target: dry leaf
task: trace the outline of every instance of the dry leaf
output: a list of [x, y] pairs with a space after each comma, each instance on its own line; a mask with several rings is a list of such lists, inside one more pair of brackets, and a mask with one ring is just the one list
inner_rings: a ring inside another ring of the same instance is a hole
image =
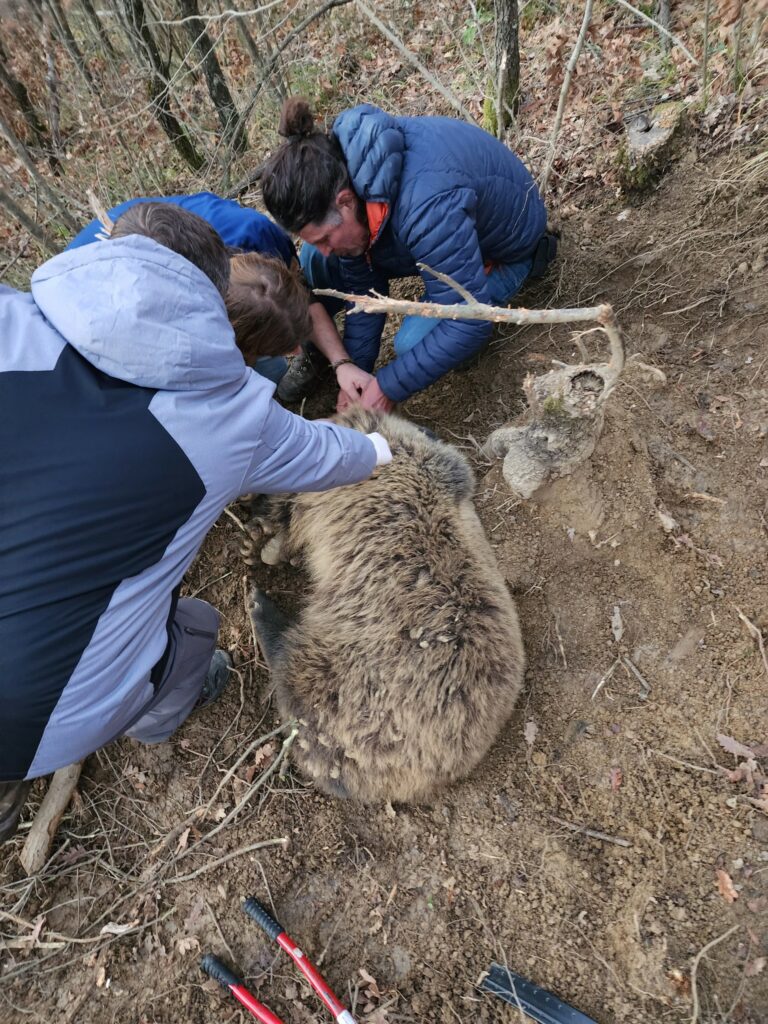
[[624, 627], [619, 606], [614, 606], [613, 613], [611, 620], [611, 629], [616, 643], [620, 642], [624, 634]]
[[200, 948], [200, 942], [195, 936], [186, 936], [178, 939], [177, 944], [177, 949], [179, 953], [183, 954]]
[[738, 893], [735, 889], [730, 875], [723, 869], [718, 869], [716, 873], [717, 875], [718, 889], [722, 897], [729, 903], [733, 903], [738, 897]]
[[181, 834], [178, 841], [176, 849], [176, 853], [180, 852], [186, 848], [191, 830], [188, 826]]
[[665, 532], [670, 533], [677, 529], [679, 527], [679, 523], [670, 515], [658, 509], [656, 509], [657, 515]]
[[257, 773], [265, 766], [267, 762], [272, 760], [276, 751], [275, 743], [268, 742], [257, 750], [252, 763], [245, 772], [245, 781], [249, 783], [252, 782]]
[[524, 738], [527, 744], [531, 746], [534, 744], [539, 730], [537, 725], [532, 720], [526, 723], [524, 730]]
[[106, 970], [103, 965], [98, 968], [96, 976], [96, 987], [100, 988], [104, 987], [106, 980]]
[[122, 935], [134, 928], [138, 926], [140, 920], [136, 919], [131, 922], [123, 924], [119, 924], [115, 922], [110, 922], [102, 927], [99, 934]]
[[730, 737], [723, 734], [717, 734], [716, 737], [718, 743], [728, 752], [740, 757], [752, 758], [754, 755], [752, 749]]
[[365, 993], [369, 999], [381, 999], [381, 994], [378, 985], [374, 977], [368, 973], [365, 969], [359, 967], [358, 972], [362, 980], [366, 986]]
[[620, 766], [612, 766], [610, 774], [610, 782], [612, 791], [617, 791], [623, 783], [623, 773]]
[[744, 973], [746, 977], [753, 977], [761, 973], [764, 969], [766, 965], [766, 957], [762, 956], [763, 957], [758, 957], [748, 962], [745, 967]]

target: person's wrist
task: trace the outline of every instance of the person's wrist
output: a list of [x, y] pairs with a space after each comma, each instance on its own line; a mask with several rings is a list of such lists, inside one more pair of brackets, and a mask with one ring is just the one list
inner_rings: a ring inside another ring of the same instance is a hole
[[392, 453], [388, 443], [384, 437], [378, 432], [373, 432], [366, 435], [373, 445], [376, 451], [376, 467], [388, 464], [392, 461]]
[[338, 360], [331, 362], [331, 367], [335, 373], [340, 367], [344, 365], [355, 365], [353, 360], [349, 357], [345, 357]]

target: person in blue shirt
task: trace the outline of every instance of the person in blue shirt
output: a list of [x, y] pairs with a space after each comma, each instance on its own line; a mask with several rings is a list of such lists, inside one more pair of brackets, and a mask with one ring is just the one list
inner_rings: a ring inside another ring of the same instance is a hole
[[[150, 202], [170, 203], [195, 214], [208, 222], [216, 231], [226, 246], [234, 253], [257, 254], [282, 260], [288, 268], [298, 267], [296, 250], [289, 236], [264, 214], [208, 192], [164, 197], [137, 197], [124, 202], [109, 210], [109, 218], [114, 221], [127, 210], [138, 204]], [[345, 350], [331, 317], [323, 304], [309, 294], [309, 313], [311, 324], [311, 340], [332, 366], [341, 391], [350, 400], [357, 399], [371, 379], [371, 375], [354, 363]], [[285, 375], [289, 364], [282, 354], [259, 357], [252, 365], [260, 374], [277, 383], [277, 396], [288, 403], [302, 397], [302, 388], [296, 386], [295, 374]], [[81, 230], [66, 248], [75, 249], [105, 238], [104, 227], [95, 219]], [[258, 268], [253, 262], [250, 267], [254, 290], [258, 292]], [[268, 320], [259, 333], [265, 338], [271, 325]], [[295, 348], [307, 341], [307, 337], [295, 337]], [[240, 305], [241, 315], [244, 290], [240, 288]], [[244, 285], [243, 267], [239, 275], [240, 284]], [[282, 352], [287, 350], [279, 345], [273, 347]]]
[[[476, 126], [446, 117], [394, 117], [368, 103], [340, 113], [327, 134], [316, 129], [308, 103], [295, 97], [285, 102], [278, 131], [286, 139], [264, 165], [261, 182], [266, 209], [282, 227], [304, 240], [300, 259], [309, 285], [359, 295], [371, 290], [387, 296], [390, 279], [422, 275], [426, 301], [445, 304], [463, 301], [450, 284], [420, 268], [424, 264], [457, 282], [479, 302], [505, 306], [532, 273], [536, 274], [552, 255], [553, 240], [546, 232], [546, 209], [533, 179], [519, 158], [500, 142]], [[407, 316], [394, 339], [395, 359], [380, 368], [361, 396], [363, 406], [386, 411], [464, 363], [485, 345], [493, 325], [482, 321], [442, 320]], [[385, 315], [360, 313], [345, 316], [344, 346], [359, 367], [371, 373], [378, 356]], [[341, 301], [324, 299], [331, 316], [342, 308]]]

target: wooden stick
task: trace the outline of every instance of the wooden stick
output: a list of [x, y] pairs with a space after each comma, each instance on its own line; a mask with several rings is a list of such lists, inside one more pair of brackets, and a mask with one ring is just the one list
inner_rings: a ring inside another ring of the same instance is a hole
[[572, 75], [581, 52], [586, 35], [591, 20], [593, 0], [587, 0], [583, 17], [581, 28], [568, 63], [562, 85], [546, 163], [539, 182], [539, 190], [543, 195], [546, 190], [554, 159], [557, 139], [561, 126]]
[[438, 92], [471, 124], [476, 124], [475, 120], [467, 109], [455, 95], [448, 89], [425, 67], [414, 53], [409, 50], [398, 36], [385, 24], [379, 19], [371, 8], [361, 0], [357, 0], [357, 6], [363, 14], [399, 51], [421, 74], [430, 85]]
[[735, 924], [728, 930], [705, 945], [698, 953], [694, 959], [691, 972], [691, 985], [693, 1004], [693, 1010], [691, 1020], [691, 1024], [697, 1024], [699, 1017], [699, 1002], [697, 984], [697, 973], [700, 961], [707, 952], [734, 933], [741, 925]]
[[28, 877], [40, 871], [47, 860], [56, 831], [78, 782], [82, 767], [82, 761], [56, 771], [38, 811], [19, 858]]
[[624, 847], [632, 847], [632, 843], [628, 840], [599, 831], [593, 830], [567, 821], [551, 815], [551, 819], [558, 824], [576, 833], [582, 834], [589, 837]]

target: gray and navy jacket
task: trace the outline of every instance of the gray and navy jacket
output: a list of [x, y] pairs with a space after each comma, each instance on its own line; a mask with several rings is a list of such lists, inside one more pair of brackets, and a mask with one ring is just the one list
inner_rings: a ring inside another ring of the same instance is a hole
[[153, 697], [152, 671], [165, 653], [172, 596], [207, 533], [228, 502], [245, 493], [319, 490], [361, 481], [377, 463], [374, 445], [360, 432], [297, 418], [272, 400], [274, 385], [248, 368], [237, 348], [221, 296], [206, 276], [188, 261], [145, 237], [131, 236], [85, 246], [54, 257], [33, 274], [30, 294], [0, 288], [0, 781], [36, 777], [78, 760], [125, 730]]
[[[546, 228], [546, 209], [530, 173], [516, 155], [482, 129], [457, 120], [438, 117], [394, 117], [369, 104], [342, 112], [331, 128], [341, 145], [355, 192], [365, 202], [373, 238], [366, 256], [339, 260], [345, 291], [361, 295], [371, 289], [388, 295], [388, 279], [423, 274], [426, 301], [444, 304], [463, 301], [450, 286], [417, 268], [420, 262], [455, 279], [480, 302], [491, 302], [485, 275], [489, 265], [519, 263], [531, 257]], [[488, 322], [440, 320], [426, 338], [377, 372], [377, 380], [384, 394], [398, 402], [421, 390], [477, 352], [493, 329]], [[347, 351], [364, 369], [371, 370], [377, 355], [385, 316], [360, 313], [346, 317], [344, 340]]]

